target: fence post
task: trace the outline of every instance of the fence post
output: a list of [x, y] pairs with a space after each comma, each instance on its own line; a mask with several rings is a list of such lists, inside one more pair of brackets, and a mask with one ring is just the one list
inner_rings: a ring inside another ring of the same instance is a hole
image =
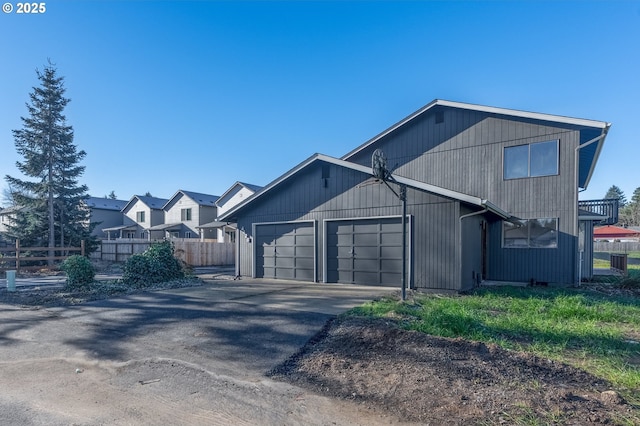
[[16, 271], [19, 272], [20, 268], [20, 255], [19, 257], [20, 251], [20, 240], [18, 239], [16, 239], [16, 258], [15, 262], [16, 266]]
[[81, 256], [85, 256], [85, 240], [81, 240]]

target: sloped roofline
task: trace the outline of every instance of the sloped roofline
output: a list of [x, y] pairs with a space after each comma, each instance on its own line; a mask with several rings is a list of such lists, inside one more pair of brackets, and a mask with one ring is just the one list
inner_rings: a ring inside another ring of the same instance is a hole
[[162, 209], [162, 207], [156, 208], [148, 204], [148, 200], [153, 200], [158, 201], [158, 205], [159, 204], [165, 205], [168, 200], [155, 197], [151, 197], [145, 196], [134, 195], [121, 210], [122, 212], [126, 211], [129, 207], [130, 205], [134, 203], [136, 199], [143, 203], [144, 204], [148, 207], [152, 209], [158, 209], [158, 210]]
[[236, 181], [231, 187], [220, 196], [218, 198], [215, 203], [217, 207], [218, 205], [219, 207], [218, 203], [219, 201], [224, 199], [233, 189], [239, 186], [246, 188], [255, 193], [256, 192], [263, 188], [261, 187], [256, 185], [244, 183], [245, 182]]
[[[219, 197], [214, 195], [194, 192], [180, 189], [171, 197], [165, 202], [162, 208], [163, 210], [179, 195], [177, 194], [182, 194], [189, 197], [199, 205], [208, 206], [215, 206], [217, 201]], [[198, 196], [202, 196], [202, 198], [207, 198], [211, 199], [211, 204], [207, 203], [197, 199]]]
[[460, 109], [464, 109], [493, 114], [503, 115], [534, 120], [561, 123], [561, 124], [600, 129], [606, 134], [611, 124], [606, 122], [541, 113], [495, 107], [436, 99], [385, 130], [340, 158], [346, 160], [409, 122], [435, 107], [440, 106]]
[[[232, 216], [249, 204], [265, 196], [282, 183], [319, 160], [328, 163], [367, 174], [372, 175], [372, 170], [368, 167], [322, 154], [316, 153], [273, 181], [261, 190], [223, 214], [217, 220], [224, 221]], [[505, 219], [511, 218], [511, 215], [496, 206], [487, 200], [470, 195], [450, 190], [433, 185], [400, 176], [392, 175], [393, 179], [397, 182], [413, 188], [420, 189], [430, 193], [459, 201], [486, 209]]]

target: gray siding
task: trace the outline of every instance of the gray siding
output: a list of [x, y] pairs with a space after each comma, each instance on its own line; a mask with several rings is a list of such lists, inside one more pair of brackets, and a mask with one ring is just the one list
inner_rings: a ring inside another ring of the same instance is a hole
[[[496, 222], [491, 228], [488, 279], [516, 281], [534, 279], [553, 282], [571, 283], [576, 281], [577, 225], [577, 189], [575, 173], [575, 149], [578, 145], [580, 136], [577, 130], [531, 123], [525, 120], [506, 119], [482, 112], [444, 108], [444, 122], [435, 124], [434, 113], [426, 113], [347, 160], [369, 166], [372, 150], [382, 148], [386, 155], [390, 166], [397, 165], [396, 174], [486, 199], [518, 218], [558, 218], [560, 236], [557, 249], [538, 250], [528, 249], [502, 249], [501, 224]], [[504, 147], [559, 139], [559, 175], [553, 176], [504, 180], [502, 163]], [[467, 279], [468, 270], [462, 278]]]
[[[239, 265], [240, 275], [251, 276], [254, 238], [250, 233], [254, 223], [306, 220], [314, 220], [317, 224], [318, 281], [323, 281], [324, 226], [323, 219], [354, 219], [368, 217], [401, 216], [403, 207], [395, 194], [384, 185], [368, 181], [369, 175], [329, 164], [330, 177], [325, 182], [322, 178], [321, 162], [297, 174], [287, 182], [282, 183], [277, 190], [248, 206], [238, 221], [240, 253]], [[407, 211], [412, 218], [411, 252], [416, 254], [411, 262], [412, 268], [410, 272], [413, 288], [460, 290], [460, 265], [458, 245], [458, 231], [459, 203], [421, 191], [409, 189]], [[391, 184], [396, 192], [398, 186]]]

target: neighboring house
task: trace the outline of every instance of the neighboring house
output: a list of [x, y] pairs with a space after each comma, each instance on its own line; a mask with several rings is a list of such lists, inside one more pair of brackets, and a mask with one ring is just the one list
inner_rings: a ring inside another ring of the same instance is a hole
[[[217, 208], [215, 204], [219, 197], [214, 195], [205, 194], [182, 190], [178, 190], [163, 206], [164, 214], [164, 223], [151, 228], [152, 232], [157, 231], [164, 231], [164, 238], [199, 238], [201, 233], [200, 226], [204, 224], [215, 220], [217, 216]], [[207, 238], [205, 234], [201, 238]], [[215, 239], [215, 233], [211, 236]]]
[[596, 227], [594, 230], [594, 240], [599, 241], [640, 241], [640, 231], [636, 229], [621, 227], [617, 226], [607, 225], [608, 226]]
[[151, 240], [164, 238], [164, 230], [150, 230], [155, 226], [164, 224], [164, 212], [163, 207], [169, 200], [154, 197], [134, 195], [123, 208], [122, 212], [124, 216], [122, 225], [116, 227], [103, 229], [103, 231], [109, 233], [113, 232], [117, 233], [119, 238], [138, 238]]
[[[578, 242], [593, 239], [593, 222], [602, 220], [601, 215], [581, 215], [578, 206], [578, 191], [588, 185], [610, 125], [605, 122], [446, 101], [435, 100], [339, 159], [317, 154], [297, 165], [245, 202], [230, 209], [218, 217], [219, 221], [236, 222], [238, 227], [237, 274], [258, 277], [379, 285], [396, 285], [401, 282], [403, 269], [403, 204], [399, 198], [401, 186], [406, 187], [406, 281], [411, 288], [465, 291], [485, 280], [508, 282], [574, 283], [592, 274], [592, 266], [583, 261], [580, 251], [592, 247]], [[378, 149], [384, 151], [394, 181], [383, 184], [372, 178], [372, 153]]]
[[6, 233], [8, 230], [8, 226], [11, 220], [16, 218], [17, 213], [22, 209], [19, 207], [11, 206], [4, 208], [0, 209], [0, 241], [5, 243], [13, 243], [14, 239], [10, 238]]
[[[224, 194], [220, 196], [216, 202], [218, 216], [222, 215], [231, 208], [244, 201], [262, 188], [259, 186], [241, 182], [235, 182]], [[235, 242], [236, 228], [236, 224], [227, 222], [214, 221], [205, 224], [199, 227], [202, 231], [202, 233], [207, 232], [215, 233], [217, 235], [214, 238], [219, 242]]]
[[127, 201], [107, 198], [93, 197], [87, 197], [84, 202], [90, 211], [90, 223], [97, 223], [91, 234], [100, 237], [109, 237], [108, 233], [102, 231], [105, 229], [111, 229], [123, 225], [123, 217], [122, 210], [127, 203]]

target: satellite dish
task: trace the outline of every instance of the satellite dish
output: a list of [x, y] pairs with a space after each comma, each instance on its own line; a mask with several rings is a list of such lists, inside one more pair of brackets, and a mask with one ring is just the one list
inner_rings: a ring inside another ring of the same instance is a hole
[[383, 181], [387, 180], [389, 176], [389, 172], [387, 168], [387, 159], [385, 153], [380, 149], [376, 149], [372, 155], [372, 173], [375, 178]]

